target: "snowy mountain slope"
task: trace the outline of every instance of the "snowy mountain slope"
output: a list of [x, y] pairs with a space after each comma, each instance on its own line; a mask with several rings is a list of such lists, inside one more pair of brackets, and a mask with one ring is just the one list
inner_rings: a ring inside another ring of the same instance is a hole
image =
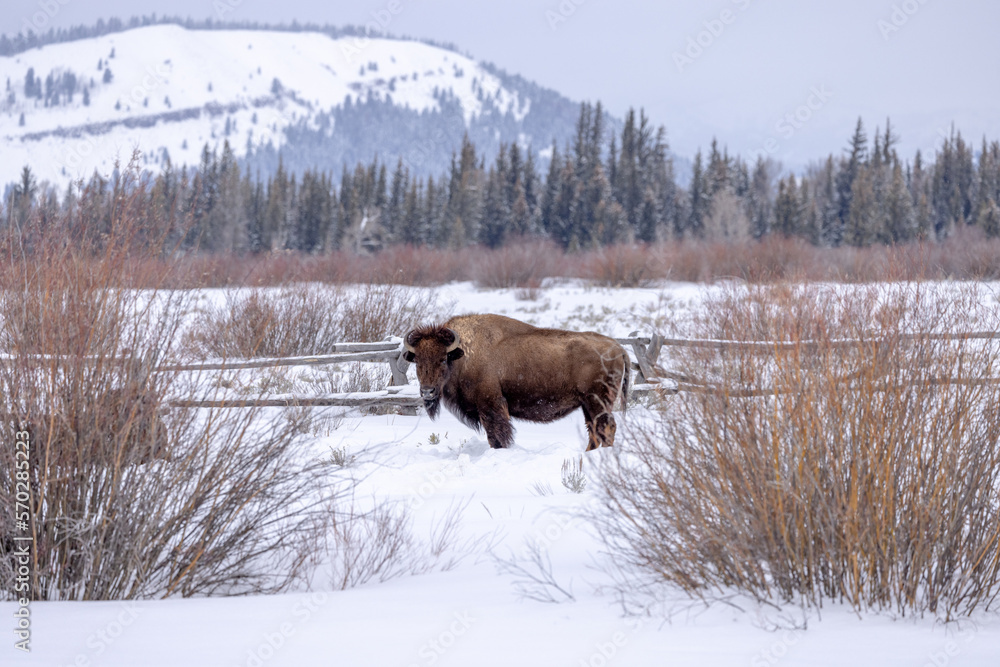
[[[277, 150], [287, 144], [286, 128], [337, 135], [336, 123], [330, 112], [346, 102], [389, 105], [419, 119], [460, 108], [460, 119], [434, 144], [421, 146], [428, 167], [436, 166], [456, 148], [453, 138], [489, 117], [493, 136], [546, 148], [554, 136], [532, 136], [532, 119], [542, 117], [532, 100], [465, 55], [419, 42], [389, 39], [332, 38], [321, 33], [254, 30], [191, 30], [175, 25], [155, 25], [94, 38], [46, 46], [0, 59], [0, 82], [8, 82], [0, 108], [0, 183], [13, 182], [24, 165], [30, 165], [38, 179], [60, 184], [98, 172], [109, 173], [116, 157], [126, 163], [135, 147], [142, 153], [141, 166], [155, 170], [165, 163], [197, 165], [204, 144], [219, 148], [227, 138], [238, 157], [262, 148]], [[572, 117], [573, 103], [554, 94], [559, 113], [549, 115]], [[330, 155], [331, 165], [313, 165], [339, 169], [341, 161]], [[383, 135], [394, 129], [382, 126], [370, 128]]]

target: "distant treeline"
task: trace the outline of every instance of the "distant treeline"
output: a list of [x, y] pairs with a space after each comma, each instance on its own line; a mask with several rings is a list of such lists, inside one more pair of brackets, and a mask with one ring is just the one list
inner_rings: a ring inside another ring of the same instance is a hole
[[0, 219], [8, 229], [45, 231], [61, 224], [77, 236], [97, 233], [111, 221], [121, 196], [144, 197], [142, 228], [165, 233], [179, 249], [195, 252], [262, 252], [282, 250], [321, 253], [335, 250], [374, 251], [396, 244], [450, 248], [479, 244], [495, 249], [513, 239], [548, 238], [569, 251], [622, 243], [699, 239], [739, 243], [774, 235], [803, 238], [818, 246], [863, 246], [946, 239], [959, 226], [980, 226], [987, 236], [1000, 237], [1000, 143], [983, 141], [979, 156], [958, 132], [946, 139], [931, 161], [917, 152], [911, 161], [901, 159], [890, 123], [874, 134], [872, 147], [860, 119], [844, 155], [830, 157], [802, 176], [780, 177], [775, 163], [760, 158], [754, 165], [727, 154], [714, 140], [707, 156], [696, 155], [691, 183], [683, 189], [675, 181], [664, 128], [653, 128], [643, 112], [629, 111], [620, 133], [608, 131], [601, 104], [582, 106], [571, 143], [551, 146], [551, 160], [544, 176], [536, 168], [532, 149], [503, 143], [496, 158], [486, 163], [468, 137], [452, 156], [450, 169], [436, 178], [413, 176], [403, 161], [360, 163], [339, 173], [309, 170], [297, 175], [281, 166], [265, 180], [241, 167], [227, 142], [219, 154], [205, 147], [197, 170], [170, 166], [125, 194], [120, 174], [109, 180], [97, 175], [62, 194], [38, 186], [27, 166], [19, 184], [9, 190]]
[[[93, 25], [80, 25], [67, 28], [45, 28], [56, 13], [52, 10], [46, 11], [40, 4], [35, 12], [26, 14], [21, 30], [16, 36], [0, 35], [0, 56], [11, 56], [31, 49], [53, 44], [103, 36], [145, 26], [170, 24], [196, 30], [260, 30], [298, 32], [318, 32], [326, 34], [333, 38], [350, 37], [376, 37], [382, 35], [381, 26], [376, 22], [363, 26], [334, 26], [326, 24], [302, 23], [294, 21], [288, 24], [275, 24], [246, 21], [225, 20], [224, 16], [235, 9], [226, 2], [215, 4], [225, 8], [217, 12], [224, 18], [195, 20], [189, 17], [151, 15], [131, 18], [126, 21], [116, 18], [106, 20], [100, 19]], [[456, 51], [457, 47], [452, 44], [420, 39], [425, 43]]]

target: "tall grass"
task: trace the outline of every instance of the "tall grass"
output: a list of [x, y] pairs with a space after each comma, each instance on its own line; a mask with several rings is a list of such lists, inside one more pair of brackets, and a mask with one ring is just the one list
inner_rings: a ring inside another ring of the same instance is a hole
[[993, 607], [1000, 590], [1000, 390], [997, 342], [970, 339], [942, 340], [937, 334], [996, 328], [996, 302], [974, 285], [928, 287], [919, 283], [850, 290], [805, 285], [732, 291], [709, 303], [693, 334], [711, 338], [783, 341], [768, 348], [736, 345], [725, 350], [686, 350], [675, 359], [679, 373], [709, 389], [681, 393], [663, 404], [657, 418], [645, 425], [633, 423], [625, 446], [608, 460], [599, 479], [604, 510], [594, 518], [614, 561], [637, 582], [669, 582], [694, 597], [711, 600], [737, 591], [762, 601], [822, 607], [825, 601], [843, 602], [858, 610], [887, 610], [901, 614], [930, 614], [946, 619]]

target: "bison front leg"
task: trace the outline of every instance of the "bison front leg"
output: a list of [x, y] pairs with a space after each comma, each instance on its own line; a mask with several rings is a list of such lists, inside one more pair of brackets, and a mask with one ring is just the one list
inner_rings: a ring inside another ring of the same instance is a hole
[[506, 400], [501, 396], [498, 400], [492, 401], [486, 409], [480, 409], [480, 422], [485, 430], [490, 447], [496, 449], [510, 447], [513, 443], [514, 430], [511, 421]]

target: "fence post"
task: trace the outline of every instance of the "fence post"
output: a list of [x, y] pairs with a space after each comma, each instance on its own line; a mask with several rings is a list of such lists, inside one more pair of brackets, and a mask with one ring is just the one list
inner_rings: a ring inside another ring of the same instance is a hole
[[[664, 342], [663, 337], [657, 333], [653, 333], [650, 338], [650, 343], [648, 347], [644, 344], [636, 340], [630, 343], [636, 357], [637, 364], [639, 368], [639, 379], [642, 384], [650, 383], [657, 376], [654, 369]], [[629, 334], [629, 338], [637, 339], [639, 335], [638, 330]]]
[[[400, 352], [398, 357], [389, 359], [389, 364], [392, 376], [392, 386], [404, 386], [408, 384], [407, 371], [409, 363], [405, 358], [405, 347], [400, 343]], [[410, 416], [415, 416], [417, 413], [417, 408], [401, 406], [398, 414]]]

